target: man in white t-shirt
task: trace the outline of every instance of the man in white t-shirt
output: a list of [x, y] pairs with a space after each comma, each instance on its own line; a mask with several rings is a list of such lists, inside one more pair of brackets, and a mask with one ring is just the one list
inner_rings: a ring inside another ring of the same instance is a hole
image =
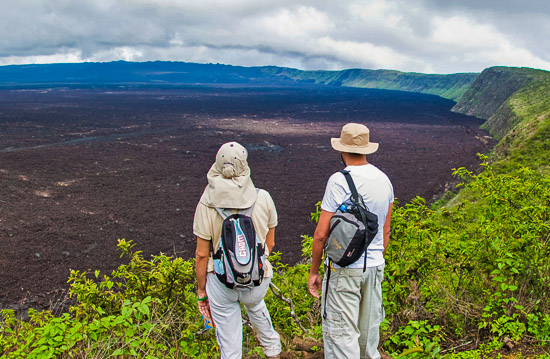
[[[389, 241], [391, 216], [394, 196], [392, 184], [386, 175], [376, 167], [367, 162], [367, 155], [375, 152], [378, 148], [378, 143], [369, 142], [369, 129], [362, 124], [350, 123], [343, 126], [340, 138], [331, 138], [332, 147], [339, 152], [346, 166], [345, 170], [349, 171], [359, 194], [370, 211], [378, 216], [379, 231], [368, 248], [366, 266], [364, 272], [364, 255], [355, 262], [344, 268], [334, 265], [333, 269], [325, 267], [325, 272], [332, 270], [327, 292], [322, 293], [323, 313], [323, 333], [325, 358], [381, 358], [378, 351], [379, 335], [379, 327], [384, 318], [381, 284], [385, 267], [384, 253]], [[351, 192], [343, 174], [338, 171], [329, 178], [321, 207], [321, 214], [314, 234], [312, 260], [308, 284], [310, 293], [318, 299], [320, 290], [326, 287], [326, 275], [322, 283], [319, 271], [322, 260], [324, 245], [330, 233], [330, 220], [340, 205], [350, 201]]]

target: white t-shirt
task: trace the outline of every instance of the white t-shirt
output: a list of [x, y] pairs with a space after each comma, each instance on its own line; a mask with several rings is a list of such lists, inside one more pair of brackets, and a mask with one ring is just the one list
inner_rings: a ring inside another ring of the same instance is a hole
[[[384, 248], [383, 233], [383, 228], [388, 210], [389, 206], [394, 200], [394, 196], [393, 187], [388, 177], [380, 170], [371, 164], [356, 166], [348, 166], [344, 169], [349, 171], [359, 194], [363, 197], [363, 201], [370, 211], [376, 214], [378, 218], [379, 229], [377, 234], [368, 248], [367, 253], [367, 267], [373, 267], [381, 265], [385, 263], [383, 253]], [[350, 199], [351, 191], [343, 174], [337, 171], [329, 178], [321, 206], [322, 209], [329, 212], [336, 212], [342, 203], [351, 203]], [[364, 255], [355, 262], [346, 267], [348, 268], [363, 268], [364, 259]]]

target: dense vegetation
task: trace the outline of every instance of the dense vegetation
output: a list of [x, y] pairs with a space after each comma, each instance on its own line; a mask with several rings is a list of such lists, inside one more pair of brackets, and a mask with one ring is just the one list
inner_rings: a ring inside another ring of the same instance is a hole
[[[428, 205], [421, 197], [396, 208], [392, 219], [392, 238], [387, 253], [386, 280], [383, 285], [386, 315], [382, 328], [382, 349], [394, 357], [407, 358], [481, 358], [495, 356], [495, 351], [516, 346], [533, 349], [542, 358], [550, 340], [550, 264], [548, 260], [550, 235], [550, 179], [548, 175], [548, 144], [550, 105], [546, 96], [550, 83], [543, 76], [512, 92], [499, 106], [492, 105], [498, 113], [503, 105], [510, 110], [505, 120], [516, 124], [505, 134], [491, 157], [480, 156], [482, 170], [459, 168], [453, 172], [460, 180], [461, 191], [456, 195], [450, 194], [436, 204]], [[7, 358], [31, 357], [40, 358], [65, 357], [85, 358], [113, 356], [209, 358], [216, 356], [217, 346], [212, 330], [202, 331], [202, 321], [197, 311], [193, 262], [161, 255], [146, 259], [128, 242], [120, 240], [119, 249], [129, 262], [110, 274], [72, 272], [69, 280], [73, 304], [65, 314], [31, 311], [30, 321], [20, 321], [8, 310], [1, 311], [4, 320], [0, 327], [0, 352]], [[273, 282], [277, 287], [266, 298], [275, 326], [280, 333], [286, 350], [292, 347], [295, 336], [321, 340], [320, 303], [307, 293], [308, 264], [311, 248], [311, 237], [303, 236], [304, 263], [288, 266], [280, 263], [280, 254], [275, 253], [270, 258], [275, 268]], [[251, 330], [246, 327], [245, 348], [249, 357], [262, 357]], [[473, 93], [469, 95], [480, 99], [486, 95]], [[527, 357], [525, 352], [514, 357]], [[490, 86], [479, 91], [491, 91]]]

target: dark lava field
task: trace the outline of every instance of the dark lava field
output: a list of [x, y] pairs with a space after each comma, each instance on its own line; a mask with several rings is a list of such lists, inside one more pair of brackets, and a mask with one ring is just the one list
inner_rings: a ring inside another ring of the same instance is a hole
[[342, 125], [348, 122], [362, 122], [371, 129], [371, 141], [381, 143], [378, 152], [369, 156], [369, 161], [387, 173], [392, 181], [399, 204], [405, 204], [417, 195], [432, 200], [453, 184], [452, 169], [463, 165], [474, 170], [479, 166], [476, 154], [489, 152], [494, 143], [480, 127], [482, 120], [450, 112], [454, 102], [434, 96], [404, 92], [333, 87], [259, 88], [249, 87], [190, 87], [178, 89], [131, 89], [127, 88], [0, 90], [0, 308], [20, 305], [47, 306], [50, 299], [65, 291], [70, 269], [110, 272], [123, 262], [115, 246], [119, 238], [131, 239], [145, 255], [162, 253], [189, 258], [194, 256], [195, 241], [192, 232], [194, 209], [206, 184], [206, 174], [220, 145], [229, 141], [238, 141], [249, 150], [249, 161], [255, 185], [271, 192], [279, 213], [275, 250], [282, 252], [284, 262], [294, 263], [300, 260], [301, 234], [312, 235], [314, 228], [309, 216], [323, 195], [327, 178], [342, 167], [339, 154], [330, 148], [330, 138], [339, 136]]

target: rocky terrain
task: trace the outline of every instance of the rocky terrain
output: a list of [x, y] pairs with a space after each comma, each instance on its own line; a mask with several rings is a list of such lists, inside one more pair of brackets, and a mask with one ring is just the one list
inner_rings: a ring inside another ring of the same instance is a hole
[[455, 102], [435, 96], [395, 91], [352, 89], [333, 87], [290, 87], [269, 88], [225, 86], [219, 87], [191, 87], [179, 89], [68, 89], [0, 90], [0, 97], [0, 297], [0, 308], [24, 302], [46, 307], [53, 296], [66, 290], [69, 269], [100, 270], [107, 274], [122, 262], [115, 247], [119, 238], [132, 239], [145, 254], [163, 253], [190, 258], [195, 254], [192, 223], [195, 206], [206, 183], [206, 174], [221, 143], [236, 140], [249, 149], [249, 161], [255, 186], [269, 190], [279, 211], [279, 225], [276, 232], [276, 250], [283, 252], [283, 262], [292, 263], [300, 260], [301, 235], [314, 233], [309, 214], [323, 195], [326, 179], [342, 167], [339, 155], [330, 148], [330, 137], [338, 137], [342, 125], [348, 122], [363, 122], [371, 128], [371, 140], [380, 143], [380, 151], [368, 157], [369, 161], [387, 173], [393, 182], [398, 203], [405, 204], [417, 195], [432, 200], [452, 185], [452, 169], [459, 166], [477, 167], [476, 153], [489, 151], [494, 143], [479, 126], [484, 121], [449, 111]]

